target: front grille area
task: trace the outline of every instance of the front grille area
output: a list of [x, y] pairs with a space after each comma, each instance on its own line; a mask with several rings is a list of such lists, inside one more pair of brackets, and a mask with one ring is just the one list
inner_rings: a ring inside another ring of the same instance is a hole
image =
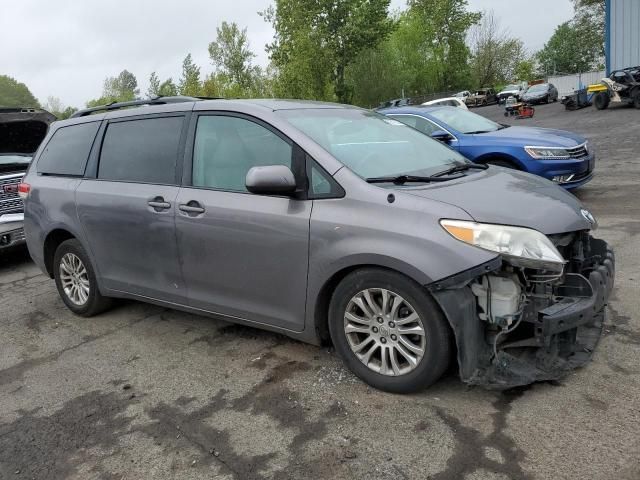
[[0, 215], [11, 213], [20, 213], [24, 211], [24, 205], [16, 190], [13, 188], [9, 191], [4, 190], [7, 186], [16, 187], [22, 181], [22, 176], [12, 176], [8, 178], [0, 178]]
[[567, 148], [567, 152], [568, 152], [571, 158], [580, 158], [584, 157], [588, 155], [588, 152], [585, 144], [575, 147], [571, 148]]

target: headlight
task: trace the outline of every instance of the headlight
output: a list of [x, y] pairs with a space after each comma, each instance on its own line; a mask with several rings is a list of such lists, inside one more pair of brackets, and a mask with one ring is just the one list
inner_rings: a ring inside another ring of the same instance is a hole
[[474, 246], [499, 253], [507, 258], [512, 264], [525, 267], [545, 269], [562, 272], [565, 261], [556, 248], [546, 236], [537, 230], [526, 228], [501, 225], [485, 224], [468, 221], [442, 219], [440, 223], [444, 229], [456, 239]]
[[536, 159], [567, 159], [571, 158], [571, 157], [567, 149], [562, 147], [542, 147], [526, 146], [525, 150], [530, 156]]

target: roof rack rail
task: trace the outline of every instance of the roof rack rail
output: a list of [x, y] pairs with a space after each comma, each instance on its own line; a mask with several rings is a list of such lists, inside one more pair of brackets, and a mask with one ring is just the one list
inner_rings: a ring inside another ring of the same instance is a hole
[[104, 105], [80, 110], [72, 115], [71, 118], [84, 117], [98, 112], [118, 110], [124, 108], [147, 105], [160, 105], [172, 103], [179, 103], [200, 101], [204, 99], [199, 97], [181, 96], [160, 96], [148, 99], [121, 102], [114, 102]]

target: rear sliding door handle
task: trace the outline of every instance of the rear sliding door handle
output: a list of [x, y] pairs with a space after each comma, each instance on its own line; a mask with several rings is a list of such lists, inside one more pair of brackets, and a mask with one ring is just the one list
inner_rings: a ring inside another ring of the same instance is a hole
[[198, 202], [192, 201], [187, 204], [180, 204], [178, 208], [179, 208], [180, 211], [191, 214], [200, 214], [205, 212], [205, 210]]

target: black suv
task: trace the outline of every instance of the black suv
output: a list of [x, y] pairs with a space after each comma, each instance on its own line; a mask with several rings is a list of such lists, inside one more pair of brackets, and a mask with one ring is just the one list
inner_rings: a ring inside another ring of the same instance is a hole
[[18, 186], [34, 154], [47, 133], [49, 124], [56, 120], [55, 116], [43, 110], [31, 108], [6, 108], [0, 107], [0, 249], [24, 243], [23, 220], [23, 203], [18, 194]]

